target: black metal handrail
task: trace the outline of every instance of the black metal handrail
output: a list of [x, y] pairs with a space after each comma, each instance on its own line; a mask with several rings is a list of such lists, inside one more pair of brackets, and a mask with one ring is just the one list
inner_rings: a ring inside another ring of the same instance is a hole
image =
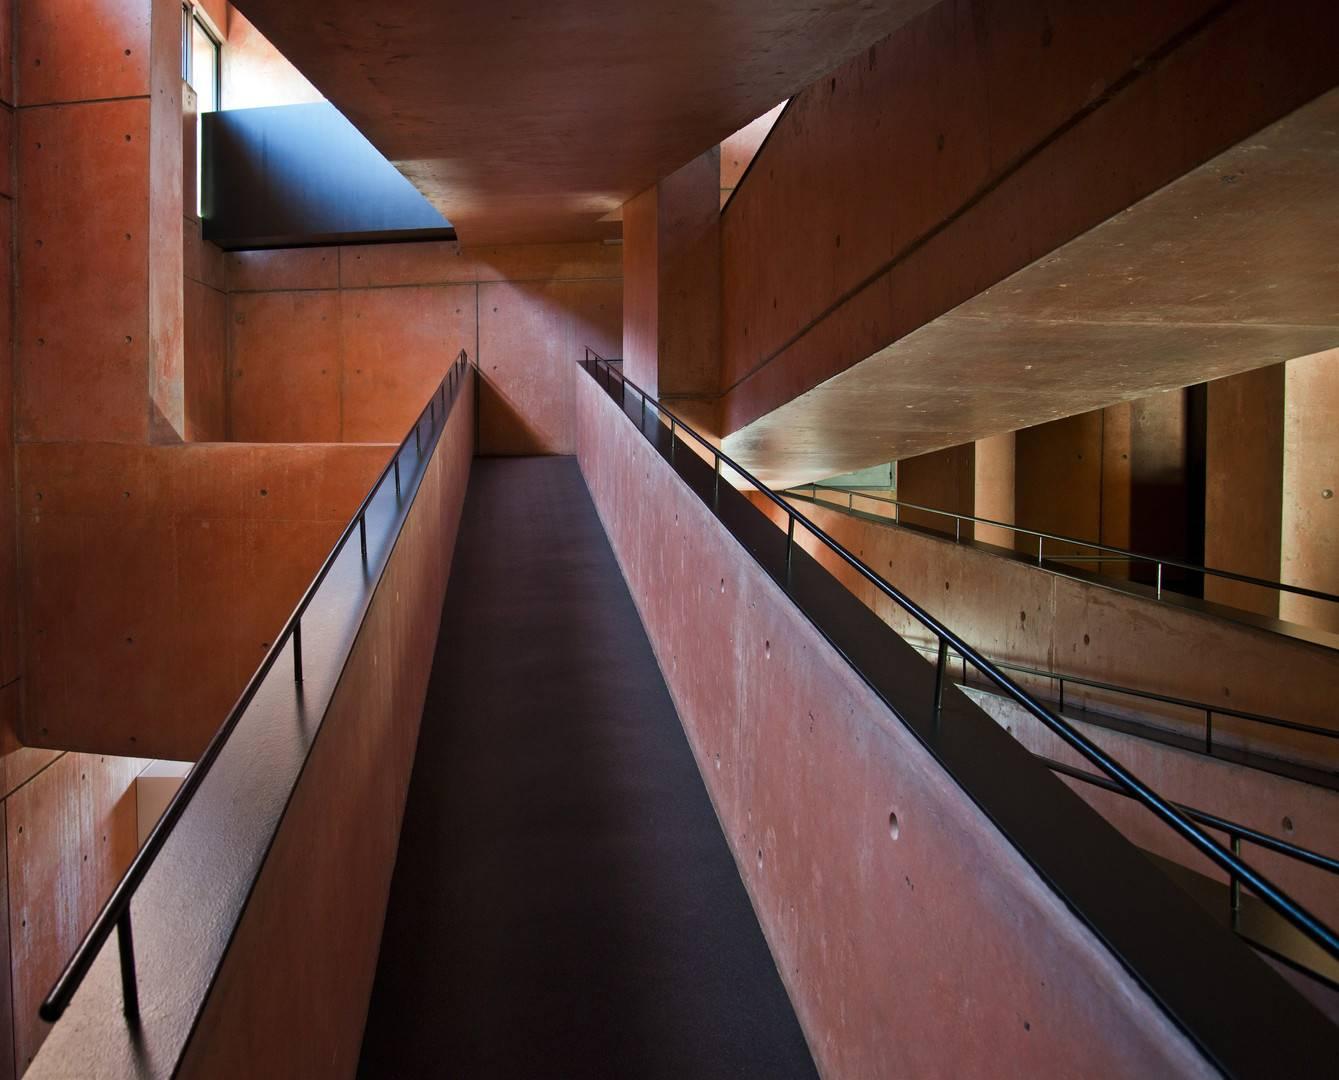
[[462, 349], [418, 416], [411, 431], [404, 437], [349, 521], [236, 702], [185, 778], [38, 1009], [41, 1019], [52, 1024], [61, 1018], [114, 927], [117, 929], [124, 1011], [131, 1023], [138, 1023], [139, 1007], [130, 908], [131, 901], [165, 843], [286, 646], [291, 642], [295, 683], [303, 683], [302, 618], [337, 559], [357, 530], [364, 565], [367, 559], [366, 511], [393, 473], [397, 504], [401, 497], [400, 461], [412, 438], [418, 461], [425, 450], [421, 427], [427, 417], [429, 438], [443, 427], [469, 366], [468, 354]]
[[964, 640], [880, 576], [817, 525], [782, 498], [588, 347], [582, 366], [598, 383], [603, 370], [602, 384], [609, 395], [615, 397], [626, 414], [626, 393], [629, 388], [640, 397], [641, 421], [639, 429], [646, 438], [645, 417], [649, 406], [660, 423], [668, 420], [671, 464], [678, 441], [686, 436], [706, 451], [714, 465], [713, 502], [718, 500], [723, 465], [731, 469], [787, 515], [785, 568], [788, 593], [797, 523], [888, 598], [899, 605], [936, 636], [939, 644], [931, 706], [936, 716], [940, 715], [950, 646], [1018, 704], [1221, 869], [1233, 883], [1243, 883], [1331, 957], [1339, 961], [1339, 935], [1286, 892], [1217, 841], [1067, 721], [1039, 702]]
[[[1064, 685], [1070, 684], [1186, 709], [1205, 716], [1205, 731], [1202, 741], [1202, 753], [1213, 757], [1215, 747], [1213, 723], [1214, 717], [1224, 717], [1296, 732], [1331, 740], [1339, 740], [1339, 729], [1322, 727], [1156, 692], [1119, 685], [1069, 673], [1038, 668], [993, 658], [991, 663], [1003, 670], [1056, 681], [1058, 690], [1056, 709], [1063, 712], [1065, 706]], [[929, 651], [926, 647], [912, 645], [920, 651]], [[967, 676], [964, 664], [964, 681]]]
[[[810, 495], [793, 488], [781, 494], [810, 499], [815, 503], [841, 509], [839, 505], [819, 499], [817, 493], [821, 490], [847, 495], [847, 511], [855, 511], [854, 500], [860, 498], [894, 507], [894, 517], [889, 519], [893, 525], [901, 525], [900, 516], [903, 509], [955, 519], [955, 542], [960, 542], [962, 522], [991, 526], [1038, 539], [1037, 563], [1123, 561], [1150, 563], [1156, 566], [1156, 596], [1162, 598], [1163, 567], [1172, 568], [1328, 602], [1339, 603], [1339, 596], [1321, 591], [1224, 570], [1201, 566], [1171, 558], [1146, 555], [1117, 547], [1026, 528], [1008, 523], [961, 513], [928, 507], [889, 497], [874, 495], [848, 487], [830, 487], [809, 483]], [[1106, 560], [1078, 555], [1044, 555], [1044, 543], [1048, 540], [1106, 553], [1112, 558]]]

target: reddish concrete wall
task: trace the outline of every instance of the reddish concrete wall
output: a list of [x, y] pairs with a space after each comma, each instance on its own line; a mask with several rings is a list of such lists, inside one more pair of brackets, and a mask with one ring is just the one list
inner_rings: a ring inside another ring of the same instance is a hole
[[23, 633], [25, 644], [21, 741], [30, 745], [192, 760], [225, 716], [303, 590], [389, 456], [387, 446], [267, 446], [216, 444], [164, 448], [79, 444], [26, 444], [19, 447]]
[[178, 439], [185, 423], [182, 375], [180, 9], [175, 0], [137, 0], [132, 4], [35, 0], [17, 5], [18, 135], [18, 245], [21, 287], [17, 298], [18, 430], [22, 440], [88, 439], [123, 442]]
[[[193, 1034], [181, 1070], [186, 1076], [232, 1078], [254, 1072], [261, 1061], [274, 1076], [352, 1076], [356, 1069], [419, 728], [472, 453], [472, 409], [458, 400], [324, 719], [324, 723]], [[293, 972], [301, 972], [309, 992], [293, 994]]]
[[[1021, 561], [801, 502], [799, 509], [893, 584], [991, 658], [1333, 729], [1339, 727], [1331, 706], [1332, 688], [1339, 675], [1339, 650], [1165, 602], [1040, 570]], [[1216, 716], [1214, 737], [1224, 744], [1331, 764], [1339, 759], [1336, 741], [1275, 733]], [[928, 649], [932, 644], [926, 631], [823, 550], [814, 555], [902, 636]], [[1066, 686], [1066, 703], [1119, 715], [1131, 713], [1131, 699]], [[1190, 734], [1203, 734], [1203, 716], [1148, 705], [1133, 714]], [[782, 512], [756, 499], [781, 525]], [[1051, 692], [1046, 681], [1036, 689]], [[1037, 684], [1022, 676], [1024, 686]]]
[[694, 418], [709, 434], [716, 431], [716, 392], [719, 379], [720, 304], [719, 149], [712, 149], [671, 174], [626, 204], [623, 215], [627, 306], [623, 329], [623, 357], [627, 376], [653, 396]]
[[86, 754], [54, 754], [51, 761], [15, 789], [6, 791], [0, 814], [6, 842], [3, 872], [8, 881], [7, 913], [2, 930], [8, 935], [12, 972], [12, 1001], [1, 1000], [0, 1025], [0, 1049], [11, 1050], [0, 1063], [0, 1075], [21, 1076], [50, 1030], [37, 1016], [39, 1004], [137, 850], [137, 818], [134, 779], [146, 763], [142, 759]]
[[[975, 514], [975, 444], [970, 443], [899, 461], [897, 465], [897, 498], [921, 506], [968, 515]], [[971, 524], [957, 525], [954, 519], [908, 509], [902, 514], [905, 522], [952, 535], [961, 527], [964, 539], [972, 539]]]
[[[1285, 365], [1279, 364], [1212, 382], [1208, 385], [1207, 448], [1205, 527], [1205, 564], [1210, 567], [1280, 581], [1283, 492]], [[1279, 598], [1277, 592], [1221, 579], [1206, 578], [1205, 598], [1272, 617], [1279, 615]]]
[[227, 4], [226, 24], [218, 18], [217, 4], [211, 14], [216, 24], [228, 37], [223, 51], [222, 108], [236, 109], [298, 104], [324, 100], [322, 95], [232, 4]]
[[183, 85], [183, 147], [182, 152], [184, 309], [183, 313], [185, 438], [189, 441], [226, 441], [228, 434], [226, 382], [227, 360], [227, 302], [224, 252], [213, 243], [203, 240], [196, 198], [196, 93], [187, 85]]
[[[1288, 361], [1286, 368], [1284, 446], [1282, 580], [1339, 595], [1339, 498], [1339, 432], [1334, 422], [1339, 399], [1339, 349]], [[1339, 604], [1285, 594], [1280, 600], [1280, 617], [1333, 633], [1339, 631]]]
[[482, 453], [572, 453], [569, 369], [589, 346], [615, 356], [623, 323], [620, 249], [603, 245], [542, 245], [462, 250], [449, 242], [231, 253], [228, 257], [231, 438], [255, 441], [398, 441], [458, 351], [464, 347], [481, 367], [480, 449]]
[[[1322, 788], [1076, 721], [1076, 726], [1165, 798], [1212, 813], [1318, 852], [1329, 853], [1339, 849], [1339, 793]], [[1073, 789], [1135, 844], [1225, 883], [1227, 877], [1134, 801], [1077, 780], [1066, 780]], [[1243, 857], [1332, 927], [1339, 919], [1339, 892], [1333, 886], [1333, 875], [1244, 843]], [[1092, 773], [1093, 767], [1015, 703], [995, 695], [972, 690], [968, 693], [1030, 750]]]
[[657, 186], [652, 186], [625, 204], [622, 213], [624, 248], [624, 313], [621, 355], [626, 376], [652, 396], [658, 396], [659, 288], [659, 215], [660, 193]]
[[720, 202], [723, 207], [743, 177], [785, 106], [783, 102], [748, 124], [722, 142], [720, 148]]
[[744, 881], [822, 1074], [833, 1077], [967, 1075], [1087, 1075], [1098, 1061], [1104, 1076], [1207, 1075], [1209, 1070], [1180, 1034], [960, 790], [948, 783], [926, 752], [647, 445], [591, 380], [577, 376], [579, 451], [584, 475], [637, 604]]
[[[1330, 4], [1308, 3], [1286, 15], [1266, 0], [1218, 6], [1207, 0], [1125, 5], [1120, 15], [1083, 1], [1002, 3], [950, 0], [935, 7], [795, 97], [723, 218], [723, 391], [727, 434], [740, 428], [905, 335], [1334, 85], [1333, 57], [1322, 43], [1333, 37], [1337, 19]], [[1186, 34], [1210, 10], [1214, 14], [1199, 32]]]

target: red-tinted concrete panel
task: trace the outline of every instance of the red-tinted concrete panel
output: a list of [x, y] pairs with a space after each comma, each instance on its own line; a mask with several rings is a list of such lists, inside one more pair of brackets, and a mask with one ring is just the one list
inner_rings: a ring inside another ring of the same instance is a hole
[[[1339, 485], [1339, 432], [1333, 423], [1339, 398], [1339, 348], [1289, 361], [1286, 366], [1284, 442], [1282, 580], [1339, 595], [1339, 502], [1333, 496]], [[1339, 635], [1339, 604], [1287, 594], [1280, 599], [1280, 617]]]
[[14, 56], [14, 40], [15, 4], [6, 4], [0, 12], [0, 103], [14, 105], [16, 98], [13, 62]]
[[[0, 257], [0, 612], [14, 613], [17, 609], [14, 494], [13, 481], [14, 474], [12, 306], [12, 260]], [[17, 619], [9, 617], [0, 621], [0, 687], [18, 678]], [[12, 201], [0, 198], [0, 253], [12, 251]]]
[[464, 246], [450, 241], [344, 247], [340, 252], [340, 283], [344, 288], [393, 285], [453, 283], [471, 281], [539, 281], [569, 279], [616, 278], [621, 275], [621, 248], [597, 243], [484, 246]]
[[226, 10], [226, 19], [214, 14], [215, 24], [228, 35], [222, 56], [222, 109], [236, 109], [298, 104], [320, 101], [322, 96], [299, 71], [262, 36], [239, 10], [214, 0], [214, 7]]
[[184, 221], [182, 97], [183, 87], [180, 58], [182, 17], [177, 0], [152, 0], [151, 118], [149, 260], [150, 440], [160, 443], [178, 443], [186, 437], [184, 361], [183, 230]]
[[35, 774], [52, 762], [61, 752], [21, 746], [18, 740], [20, 694], [20, 683], [13, 682], [0, 688], [0, 798], [6, 797]]
[[[417, 496], [360, 626], [314, 627], [311, 620], [338, 619], [357, 592], [357, 565], [345, 560], [332, 572], [336, 590], [309, 612], [305, 692], [296, 701], [285, 654], [220, 757], [138, 894], [134, 917], [144, 1019], [138, 1029], [129, 1029], [122, 1016], [111, 952], [102, 954], [33, 1068], [32, 1077], [123, 1076], [139, 1073], [146, 1058], [165, 1074], [231, 1077], [261, 1068], [281, 1076], [316, 1076], [351, 1073], [356, 1063], [404, 801], [471, 457], [473, 397], [468, 384], [425, 472]], [[373, 448], [305, 448], [313, 454], [366, 454]], [[293, 997], [295, 971], [315, 992]], [[218, 448], [188, 447], [171, 452], [186, 455], [214, 453]], [[201, 911], [212, 912], [211, 932], [202, 932]], [[278, 448], [239, 448], [219, 452], [278, 452]]]
[[867, 1077], [999, 1075], [1208, 1076], [1214, 1072], [1174, 1024], [945, 772], [644, 441], [590, 379], [577, 378], [578, 438], [582, 468], [651, 640], [755, 909], [823, 1076]]
[[16, 343], [19, 395], [16, 412], [19, 438], [33, 440], [77, 439], [140, 442], [147, 438], [149, 406], [148, 362], [149, 292], [148, 284], [149, 162], [147, 100], [22, 110], [18, 126], [19, 193], [16, 248], [22, 273], [17, 295]]
[[[1281, 19], [1277, 5], [1254, 0], [1225, 7], [1200, 2], [1132, 7], [1120, 20], [1086, 4], [943, 4], [795, 99], [723, 219], [726, 428], [738, 434], [728, 448], [762, 476], [787, 483], [883, 461], [964, 442], [1327, 347], [1336, 332], [1322, 297], [1333, 292], [1323, 232], [1330, 220], [1332, 123], [1313, 112], [1311, 127], [1288, 115], [1334, 85], [1333, 57], [1318, 44], [1336, 33], [1333, 7], [1313, 3]], [[1268, 207], [1289, 206], [1290, 226], [1274, 227]]]
[[[1079, 729], [1163, 796], [1312, 850], [1327, 853], [1339, 849], [1339, 792], [1088, 724], [1078, 723]], [[1071, 787], [1139, 846], [1225, 883], [1226, 875], [1164, 827], [1135, 802], [1074, 779]], [[1339, 920], [1339, 897], [1330, 875], [1298, 861], [1247, 845], [1243, 855], [1255, 866], [1330, 926]], [[1093, 771], [1075, 752], [1018, 706], [994, 695], [971, 691], [971, 696], [1031, 751], [1089, 772]]]
[[17, 5], [16, 59], [18, 104], [24, 106], [149, 95], [150, 89], [151, 4], [165, 0], [85, 0], [76, 4], [63, 0], [25, 0]]
[[865, 6], [826, 0], [737, 0], [730, 4], [696, 2], [669, 9], [656, 5], [600, 4], [570, 11], [537, 4], [512, 11], [453, 0], [405, 5], [389, 23], [355, 0], [252, 0], [246, 6], [253, 21], [456, 226], [467, 243], [504, 243], [603, 238], [618, 235], [607, 214], [803, 86], [925, 9], [932, 0], [898, 0]]
[[227, 295], [187, 277], [185, 281], [185, 364], [184, 383], [187, 439], [191, 441], [222, 441], [227, 438]]
[[228, 291], [239, 292], [336, 288], [339, 284], [339, 261], [338, 248], [306, 248], [231, 252], [226, 255]]
[[[17, 1076], [14, 1051], [13, 994], [12, 979], [0, 979], [0, 1080], [12, 1080]], [[3, 951], [0, 955], [10, 956], [9, 883], [8, 879], [7, 852], [0, 852], [0, 947]], [[4, 804], [0, 801], [0, 835], [7, 835]]]
[[[281, 1075], [351, 1074], [356, 1068], [407, 788], [471, 455], [472, 426], [466, 402], [458, 402], [370, 610], [309, 760], [190, 1045], [182, 1072], [199, 1077], [234, 1077], [262, 1059]], [[320, 991], [295, 1002], [287, 973], [303, 971]]]
[[475, 352], [476, 287], [472, 285], [346, 290], [342, 293], [344, 370], [342, 439], [349, 442], [393, 442], [402, 438], [462, 348]]
[[22, 613], [26, 644], [24, 743], [185, 759], [194, 757], [225, 715], [292, 607], [387, 459], [387, 446], [275, 446], [201, 443], [177, 448], [124, 447], [90, 444], [24, 445], [20, 455], [23, 574]]
[[[992, 658], [1185, 699], [1323, 727], [1336, 726], [1328, 700], [1339, 673], [1339, 650], [1152, 597], [1050, 573], [1023, 561], [803, 503], [802, 511], [914, 600]], [[1215, 737], [1220, 743], [1317, 763], [1334, 762], [1339, 750], [1313, 737], [1297, 736], [1215, 716]], [[814, 555], [905, 638], [928, 648], [928, 634], [824, 551]], [[1203, 736], [1203, 715], [1146, 702], [1136, 711], [1140, 717], [1196, 738]], [[1130, 698], [1066, 686], [1066, 702], [1122, 716], [1133, 706]], [[1043, 694], [1054, 693], [1048, 679], [1036, 688]], [[1201, 659], [1193, 665], [1185, 662], [1188, 650]]]
[[137, 844], [137, 829], [134, 778], [147, 762], [141, 759], [66, 753], [4, 801], [9, 887], [9, 934], [13, 959], [13, 1008], [16, 1072], [23, 1072], [50, 1029], [37, 1016], [37, 1007], [90, 922], [133, 857]]
[[6, 800], [6, 834], [11, 896], [10, 922], [17, 1067], [20, 1073], [31, 1061], [48, 1028], [37, 1019], [37, 1007], [58, 972], [61, 959], [76, 947], [81, 929], [81, 878], [80, 777], [78, 755], [65, 754], [37, 778]]
[[223, 292], [227, 292], [226, 254], [216, 245], [201, 238], [199, 221], [187, 220], [184, 224], [184, 273], [186, 277]]
[[338, 442], [341, 437], [341, 361], [340, 294], [324, 291], [233, 294], [230, 300], [231, 365], [229, 382], [231, 437], [239, 441], [272, 442]]
[[[15, 114], [12, 108], [0, 104], [0, 145], [12, 152], [14, 144]], [[0, 165], [0, 195], [13, 196], [16, 190], [14, 180], [14, 164], [11, 152]], [[0, 39], [0, 48], [4, 44]]]
[[621, 355], [626, 376], [654, 397], [659, 394], [658, 376], [659, 310], [659, 273], [660, 259], [658, 250], [660, 195], [658, 185], [654, 185], [627, 202], [622, 209], [625, 260], [624, 271], [624, 312]]
[[593, 281], [544, 284], [480, 284], [478, 361], [483, 378], [480, 390], [480, 452], [501, 454], [573, 453], [572, 377], [587, 345], [608, 356], [619, 350], [622, 324], [622, 281]]

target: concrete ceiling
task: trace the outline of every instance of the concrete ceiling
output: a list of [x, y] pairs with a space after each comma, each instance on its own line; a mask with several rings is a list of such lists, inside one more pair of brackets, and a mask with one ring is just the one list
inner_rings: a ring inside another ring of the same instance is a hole
[[762, 479], [779, 486], [810, 481], [971, 441], [1339, 346], [1339, 96], [1334, 90], [944, 315], [725, 439], [725, 449]]
[[689, 0], [671, 5], [610, 0], [378, 0], [243, 0], [237, 6], [322, 93], [454, 223], [464, 243], [591, 239], [620, 235], [618, 222], [599, 221], [623, 203], [933, 4], [934, 0]]

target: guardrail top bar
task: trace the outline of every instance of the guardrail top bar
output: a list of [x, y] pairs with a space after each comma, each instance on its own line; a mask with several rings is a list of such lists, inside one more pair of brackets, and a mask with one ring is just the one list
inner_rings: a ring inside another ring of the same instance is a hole
[[1219, 843], [1093, 741], [1032, 696], [963, 639], [880, 576], [817, 525], [609, 363], [589, 347], [584, 365], [593, 377], [603, 367], [607, 392], [616, 380], [623, 396], [630, 387], [641, 399], [643, 411], [649, 407], [669, 421], [671, 461], [676, 440], [686, 435], [706, 450], [713, 460], [718, 485], [722, 464], [730, 468], [788, 516], [786, 567], [789, 572], [796, 522], [803, 526], [811, 535], [888, 598], [898, 604], [939, 639], [933, 707], [938, 716], [946, 674], [948, 650], [950, 646], [1006, 694], [1227, 874], [1232, 882], [1240, 881], [1332, 958], [1339, 960], [1339, 935], [1269, 879]]
[[[1004, 522], [925, 506], [885, 496], [875, 495], [853, 488], [808, 484], [810, 495], [794, 487], [782, 493], [842, 509], [838, 504], [829, 504], [818, 498], [818, 491], [832, 491], [848, 497], [847, 510], [854, 510], [853, 500], [857, 498], [893, 506], [898, 509], [932, 514], [952, 519], [960, 523], [965, 522], [1008, 530], [1016, 534], [1039, 539], [1038, 562], [1044, 561], [1040, 544], [1046, 541], [1068, 544], [1113, 555], [1119, 561], [1134, 561], [1196, 573], [1273, 590], [1325, 601], [1339, 603], [1339, 596], [1321, 591], [1224, 570], [1197, 565], [1171, 558], [1148, 555], [1113, 546], [1027, 528]], [[1093, 561], [1078, 555], [1050, 555], [1049, 562]], [[892, 524], [902, 524], [895, 517]]]
[[40, 1006], [38, 1015], [49, 1024], [61, 1018], [113, 929], [117, 928], [124, 1011], [132, 1025], [140, 1019], [130, 909], [131, 901], [171, 833], [282, 652], [292, 642], [294, 677], [300, 694], [303, 677], [301, 635], [301, 619], [354, 532], [358, 529], [362, 559], [367, 562], [366, 515], [371, 503], [393, 472], [397, 504], [401, 496], [400, 459], [412, 439], [419, 459], [423, 456], [422, 423], [427, 418], [430, 436], [440, 431], [469, 366], [468, 354], [462, 349], [342, 532], [237, 701], [183, 781]]

